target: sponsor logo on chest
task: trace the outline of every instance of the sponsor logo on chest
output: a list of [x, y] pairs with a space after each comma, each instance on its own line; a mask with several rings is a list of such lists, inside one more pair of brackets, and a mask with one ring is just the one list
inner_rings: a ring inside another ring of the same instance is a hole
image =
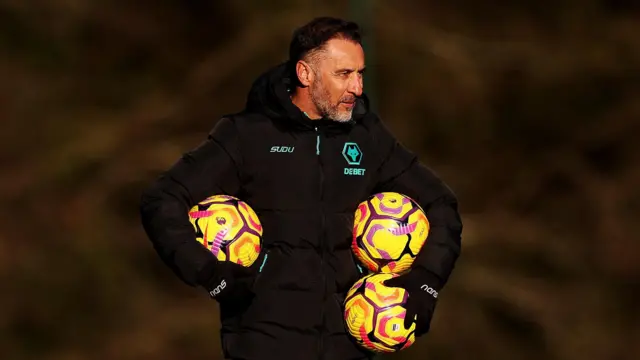
[[[360, 167], [362, 160], [364, 154], [357, 143], [353, 142], [346, 142], [343, 147], [342, 156], [348, 165], [343, 170], [343, 174], [347, 176], [364, 176], [366, 171], [365, 168]], [[293, 153], [296, 147], [292, 146], [272, 146], [270, 149], [270, 153]]]
[[272, 146], [270, 152], [273, 153], [293, 153], [295, 148], [294, 146]]
[[364, 176], [366, 169], [359, 167], [361, 163], [363, 157], [363, 153], [356, 142], [346, 142], [343, 147], [342, 154], [347, 163], [348, 167], [344, 167], [344, 175], [353, 176]]

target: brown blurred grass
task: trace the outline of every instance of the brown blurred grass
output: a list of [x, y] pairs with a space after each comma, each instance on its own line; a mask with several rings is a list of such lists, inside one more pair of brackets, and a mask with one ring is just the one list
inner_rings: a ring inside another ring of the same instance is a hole
[[[640, 355], [637, 307], [640, 269], [637, 216], [640, 212], [639, 180], [640, 88], [640, 24], [636, 5], [629, 1], [497, 2], [491, 4], [457, 0], [445, 3], [403, 1], [376, 4], [374, 73], [379, 110], [396, 134], [449, 182], [459, 195], [465, 222], [464, 251], [450, 285], [443, 293], [431, 335], [408, 350], [389, 358], [488, 359], [635, 359]], [[241, 108], [250, 81], [266, 67], [284, 58], [291, 29], [317, 14], [346, 15], [346, 5], [337, 1], [305, 5], [295, 1], [261, 2], [42, 1], [35, 4], [6, 0], [0, 2], [0, 165], [0, 279], [0, 334], [0, 357], [10, 359], [112, 359], [217, 358], [219, 345], [216, 306], [200, 292], [181, 285], [157, 259], [138, 224], [137, 203], [140, 190], [183, 152], [199, 142], [220, 115]]]

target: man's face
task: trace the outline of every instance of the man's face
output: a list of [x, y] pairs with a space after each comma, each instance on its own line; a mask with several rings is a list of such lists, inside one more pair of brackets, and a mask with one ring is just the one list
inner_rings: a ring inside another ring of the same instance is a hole
[[364, 51], [360, 45], [352, 41], [340, 39], [332, 39], [325, 44], [325, 50], [318, 55], [312, 65], [315, 75], [309, 86], [312, 101], [322, 116], [336, 121], [345, 122], [351, 120], [356, 98], [362, 94], [363, 85], [364, 59]]

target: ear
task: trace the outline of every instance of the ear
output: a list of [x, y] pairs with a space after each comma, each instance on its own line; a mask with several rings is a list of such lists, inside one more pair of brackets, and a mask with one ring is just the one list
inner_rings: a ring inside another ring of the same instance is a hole
[[301, 60], [296, 63], [296, 73], [298, 77], [299, 81], [304, 87], [308, 87], [313, 81], [315, 75], [311, 68], [310, 64], [305, 61]]

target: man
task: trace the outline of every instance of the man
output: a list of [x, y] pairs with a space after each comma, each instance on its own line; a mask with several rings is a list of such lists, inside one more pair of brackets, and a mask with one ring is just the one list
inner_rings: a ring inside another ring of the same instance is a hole
[[[159, 256], [187, 284], [204, 287], [220, 303], [222, 346], [226, 359], [363, 359], [371, 356], [356, 345], [345, 332], [342, 302], [349, 287], [362, 276], [350, 249], [353, 216], [358, 204], [374, 193], [392, 191], [408, 195], [417, 201], [427, 213], [431, 226], [427, 244], [417, 257], [410, 272], [386, 284], [405, 288], [409, 293], [407, 323], [417, 314], [417, 332], [420, 336], [428, 331], [439, 291], [443, 288], [459, 255], [462, 228], [455, 197], [449, 188], [398, 142], [369, 108], [363, 89], [364, 56], [357, 24], [333, 18], [317, 18], [295, 32], [290, 45], [289, 61], [271, 69], [257, 79], [250, 90], [244, 111], [224, 117], [218, 121], [204, 143], [186, 154], [144, 193], [141, 206], [143, 224]], [[228, 194], [246, 201], [257, 213], [264, 228], [263, 253], [253, 266], [248, 268], [216, 260], [196, 239], [186, 213], [195, 204], [213, 194]], [[347, 143], [356, 143], [360, 151], [357, 162], [347, 160], [344, 155]]]

